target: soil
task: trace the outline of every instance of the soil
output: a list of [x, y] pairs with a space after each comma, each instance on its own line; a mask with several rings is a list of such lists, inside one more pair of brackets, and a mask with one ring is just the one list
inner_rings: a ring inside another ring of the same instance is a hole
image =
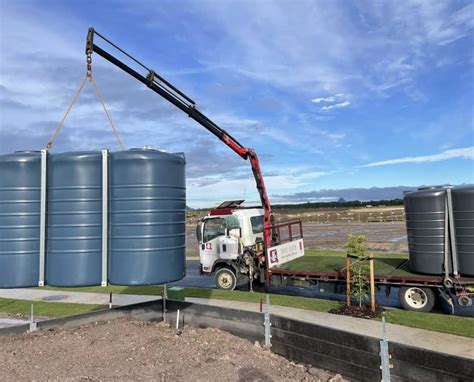
[[217, 329], [199, 329], [187, 327], [178, 332], [163, 324], [123, 319], [91, 324], [76, 328], [32, 333], [0, 338], [0, 366], [2, 381], [35, 380], [55, 380], [68, 381], [109, 380], [119, 381], [140, 380], [169, 381], [183, 380], [194, 381], [343, 381], [341, 377], [310, 366], [296, 364], [261, 348], [259, 344], [255, 344]]
[[376, 311], [374, 312], [371, 311], [370, 307], [363, 305], [360, 307], [357, 305], [353, 305], [349, 306], [345, 304], [330, 310], [329, 313], [350, 316], [354, 317], [370, 319], [375, 318], [380, 316], [383, 310], [382, 308], [376, 306]]

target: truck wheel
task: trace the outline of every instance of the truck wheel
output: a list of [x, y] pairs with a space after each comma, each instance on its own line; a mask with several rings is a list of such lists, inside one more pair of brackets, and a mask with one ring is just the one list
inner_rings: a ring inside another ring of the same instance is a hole
[[425, 312], [429, 312], [433, 309], [436, 300], [435, 296], [433, 292], [430, 288], [412, 287], [401, 287], [399, 291], [399, 300], [404, 309], [414, 311]]
[[216, 285], [218, 289], [229, 290], [234, 290], [237, 282], [236, 275], [230, 269], [226, 268], [221, 268], [216, 272], [215, 279], [215, 285]]

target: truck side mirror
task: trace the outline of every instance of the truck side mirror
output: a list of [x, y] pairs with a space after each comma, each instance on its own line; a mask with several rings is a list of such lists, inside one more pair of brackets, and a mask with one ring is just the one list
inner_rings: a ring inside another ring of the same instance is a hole
[[203, 242], [202, 241], [202, 222], [200, 222], [197, 224], [196, 231], [196, 237], [199, 243]]

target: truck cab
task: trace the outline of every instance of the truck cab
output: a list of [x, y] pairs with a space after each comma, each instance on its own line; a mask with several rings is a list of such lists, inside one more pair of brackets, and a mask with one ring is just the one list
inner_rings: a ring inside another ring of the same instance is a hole
[[[218, 288], [232, 290], [237, 285], [255, 281], [263, 283], [265, 279], [266, 265], [266, 260], [264, 244], [264, 211], [262, 207], [242, 207], [243, 200], [225, 202], [214, 209], [197, 224], [197, 237], [199, 245], [200, 263], [200, 270], [203, 275], [210, 275], [215, 274], [215, 283]], [[302, 246], [300, 252], [304, 253]]]

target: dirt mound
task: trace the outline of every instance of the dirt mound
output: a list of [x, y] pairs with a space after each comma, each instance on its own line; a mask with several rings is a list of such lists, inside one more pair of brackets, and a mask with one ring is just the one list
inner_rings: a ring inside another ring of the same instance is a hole
[[163, 324], [121, 319], [102, 323], [91, 324], [72, 329], [43, 332], [6, 337], [0, 337], [0, 368], [3, 381], [34, 380], [59, 380], [63, 381], [90, 380], [143, 380], [174, 381], [178, 380], [197, 381], [313, 381], [341, 380], [339, 375], [335, 378], [330, 374], [318, 369], [298, 365], [261, 348], [260, 346], [217, 329], [198, 329], [186, 327], [178, 334]]
[[376, 307], [376, 311], [372, 312], [370, 307], [363, 305], [360, 307], [357, 305], [346, 306], [345, 304], [330, 310], [329, 313], [337, 314], [369, 319], [380, 317], [383, 311], [382, 307]]

